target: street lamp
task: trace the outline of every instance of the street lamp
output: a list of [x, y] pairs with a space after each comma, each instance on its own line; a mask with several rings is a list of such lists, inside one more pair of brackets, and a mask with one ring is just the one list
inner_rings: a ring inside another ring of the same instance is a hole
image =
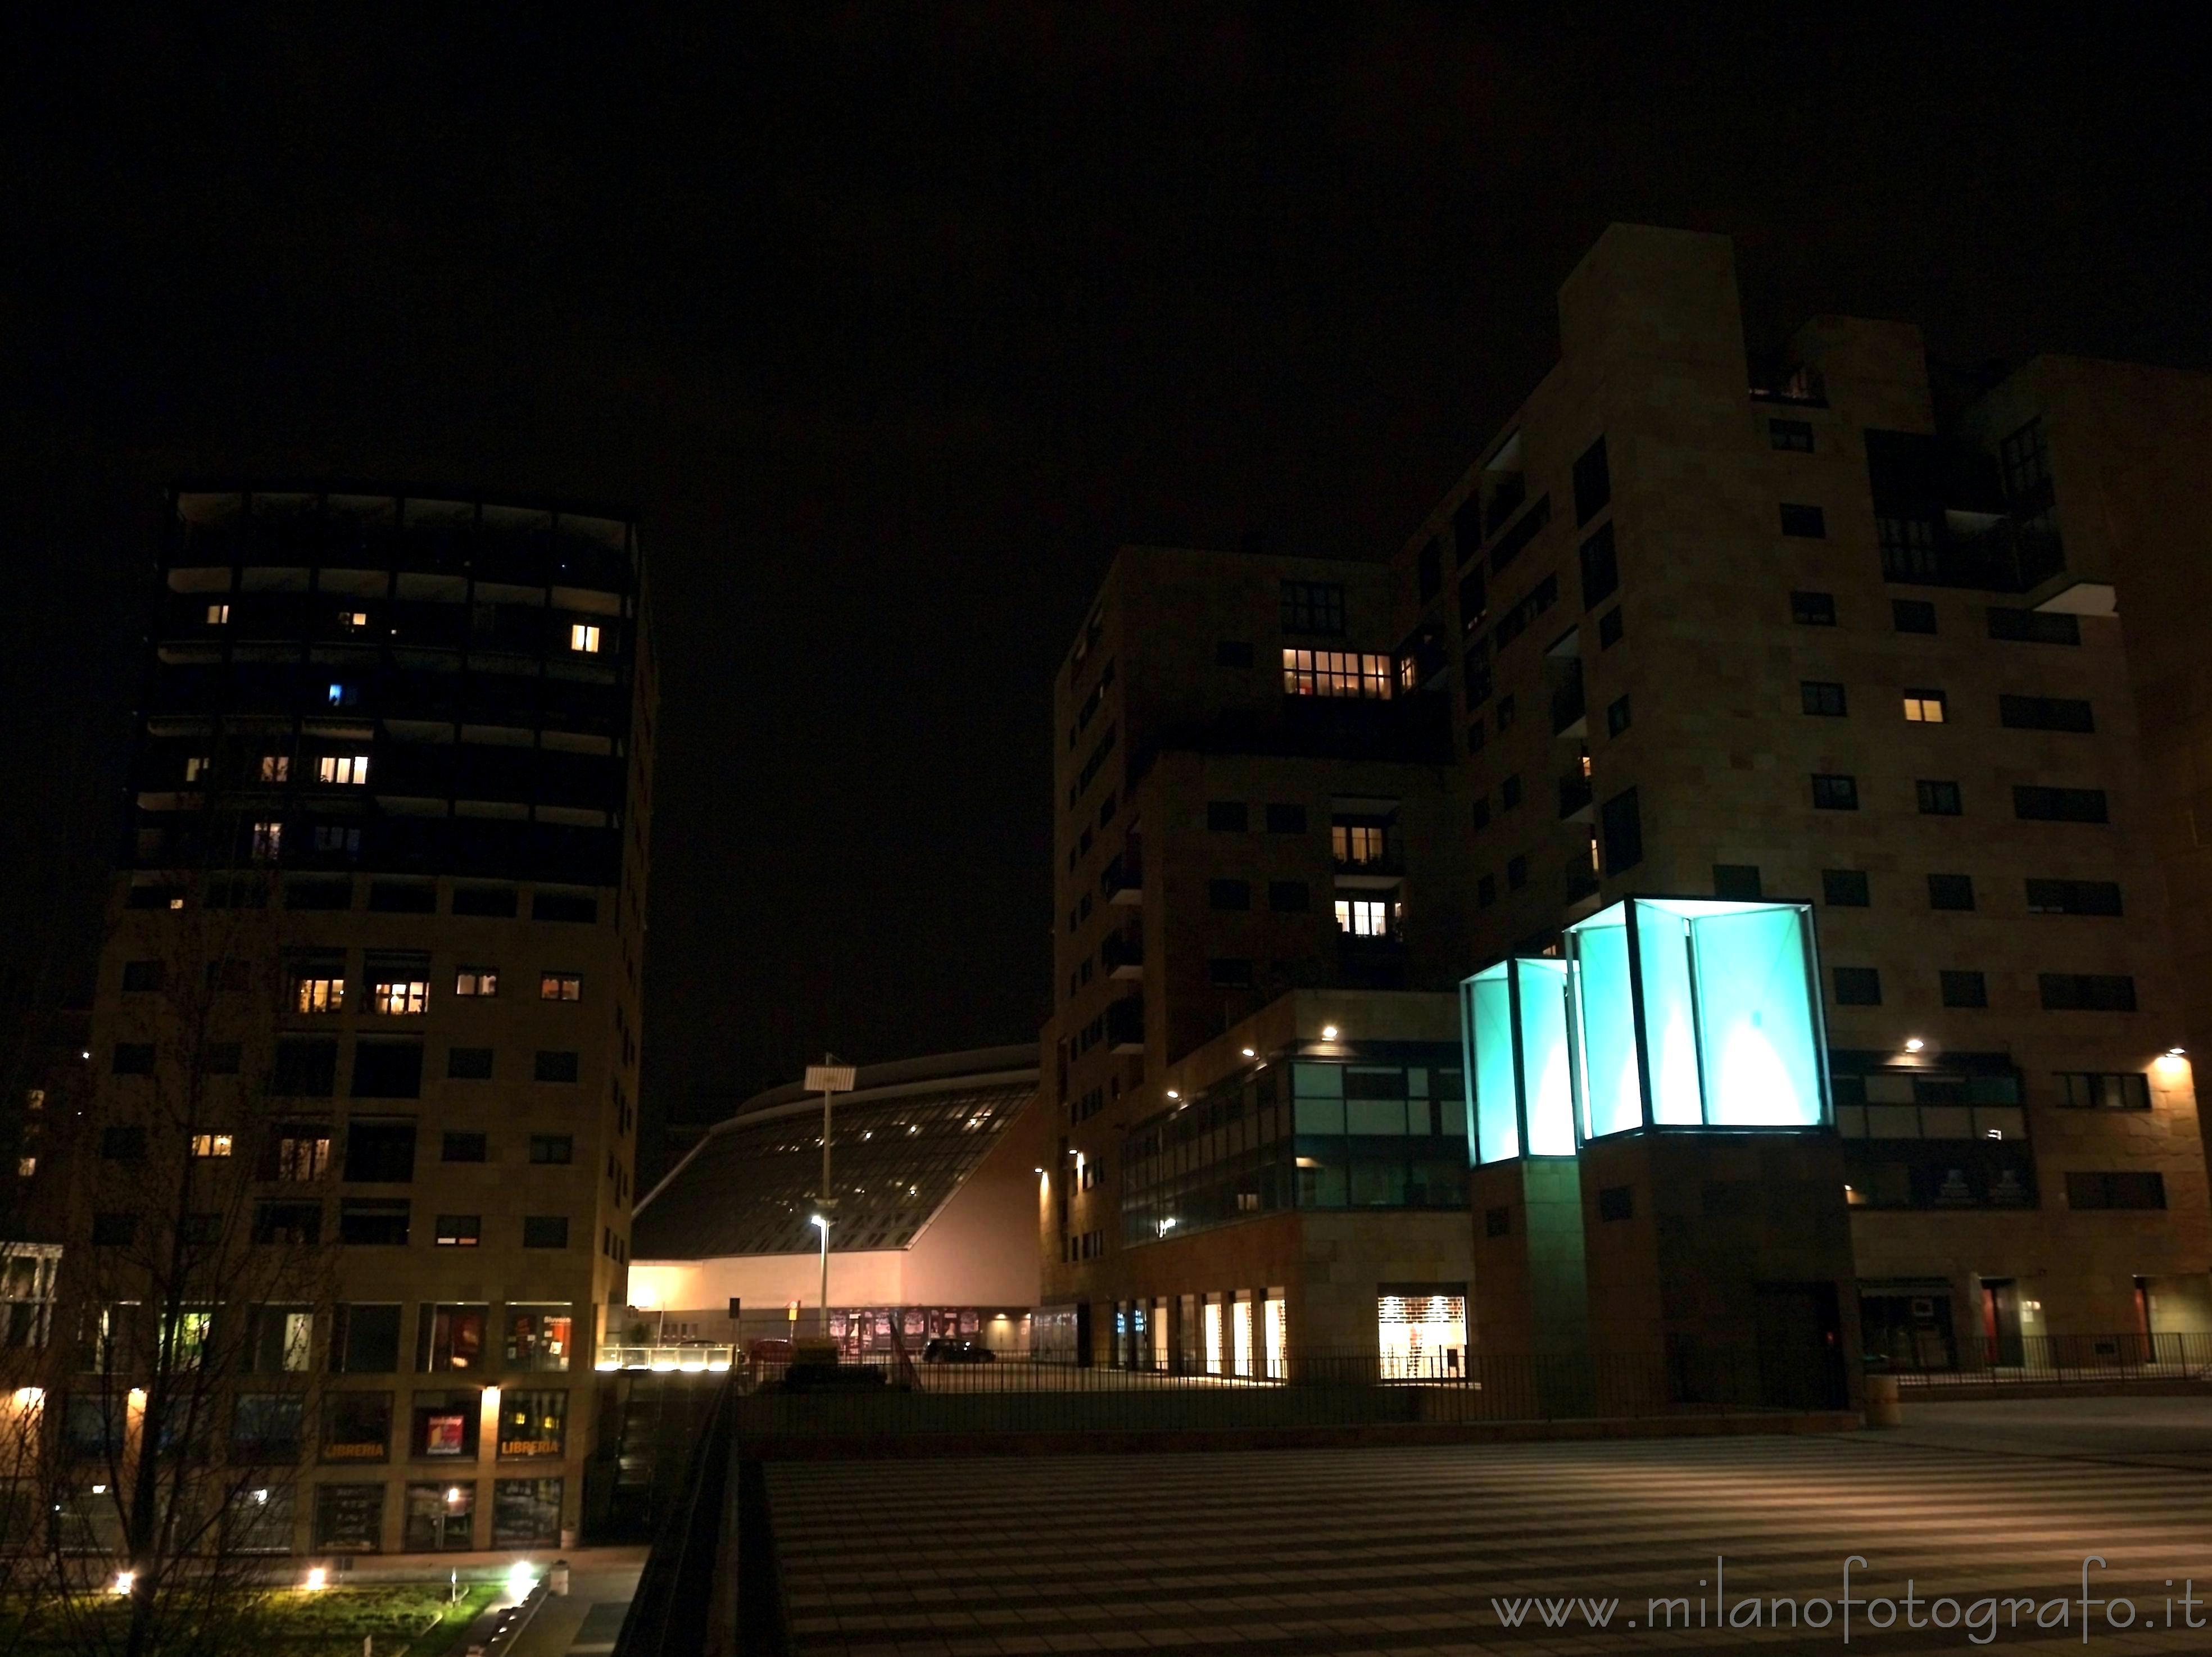
[[832, 1104], [835, 1094], [854, 1089], [854, 1066], [838, 1064], [832, 1054], [826, 1054], [823, 1065], [806, 1066], [803, 1085], [806, 1091], [823, 1094], [822, 1168], [817, 1202], [822, 1211], [813, 1216], [811, 1221], [821, 1231], [820, 1335], [826, 1338], [829, 1334], [828, 1301], [829, 1277], [828, 1242], [830, 1211], [836, 1203], [831, 1180]]

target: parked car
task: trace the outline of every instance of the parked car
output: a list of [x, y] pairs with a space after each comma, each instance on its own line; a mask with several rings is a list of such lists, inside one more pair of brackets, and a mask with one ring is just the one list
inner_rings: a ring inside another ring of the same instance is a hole
[[789, 1363], [793, 1358], [793, 1344], [789, 1339], [778, 1338], [756, 1339], [750, 1344], [750, 1357], [755, 1365], [768, 1363]]
[[929, 1340], [922, 1356], [924, 1363], [990, 1363], [995, 1361], [995, 1354], [989, 1349], [969, 1339], [941, 1337]]

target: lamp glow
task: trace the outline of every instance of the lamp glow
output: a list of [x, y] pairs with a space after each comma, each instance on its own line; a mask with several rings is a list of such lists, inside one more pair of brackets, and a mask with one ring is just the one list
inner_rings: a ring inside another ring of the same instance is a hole
[[1241, 1047], [1241, 1055], [1248, 1059], [1255, 1057], [1255, 1050], [1250, 1047]]
[[307, 1571], [303, 1587], [307, 1592], [321, 1592], [328, 1587], [328, 1575], [326, 1568], [316, 1565]]
[[1904, 1044], [1904, 1049], [1908, 1053], [1917, 1053], [1922, 1051], [1924, 1046], [1923, 1040], [1917, 1037], [1911, 1037], [1907, 1039]]
[[1181, 1096], [1177, 1089], [1171, 1088], [1165, 1089], [1165, 1096], [1170, 1100], [1179, 1099]]
[[1339, 1029], [1335, 1024], [1323, 1025], [1321, 1034], [1323, 1040], [1332, 1041], [1338, 1038]]
[[117, 1596], [128, 1596], [134, 1591], [136, 1574], [133, 1570], [123, 1570], [118, 1572], [112, 1590]]
[[519, 1561], [512, 1568], [507, 1575], [506, 1586], [510, 1598], [518, 1601], [526, 1599], [536, 1585], [536, 1580], [527, 1561]]

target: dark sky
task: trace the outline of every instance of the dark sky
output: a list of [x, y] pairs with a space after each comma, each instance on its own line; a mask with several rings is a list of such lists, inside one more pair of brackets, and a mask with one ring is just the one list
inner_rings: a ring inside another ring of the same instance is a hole
[[1114, 544], [1135, 538], [1386, 556], [1553, 359], [1555, 286], [1608, 219], [1730, 232], [1754, 329], [1769, 341], [1821, 309], [1914, 319], [1951, 361], [2016, 360], [2042, 348], [2209, 366], [2207, 131], [2193, 53], [2141, 24], [2039, 33], [2020, 12], [1948, 15], [1930, 34], [1762, 8], [1734, 22], [1624, 21], [1628, 8], [1029, 6], [696, 6], [690, 23], [641, 21], [623, 7], [472, 8], [473, 23], [382, 8], [284, 8], [210, 27], [61, 6], [16, 17], [0, 89], [0, 534], [15, 594], [0, 832], [0, 947], [10, 962], [88, 960], [125, 738], [148, 535], [164, 481], [205, 471], [436, 480], [632, 503], [645, 515], [665, 689], [647, 979], [647, 1110], [706, 1114], [830, 1046], [861, 1060], [1030, 1036], [1048, 1006], [1049, 676]]

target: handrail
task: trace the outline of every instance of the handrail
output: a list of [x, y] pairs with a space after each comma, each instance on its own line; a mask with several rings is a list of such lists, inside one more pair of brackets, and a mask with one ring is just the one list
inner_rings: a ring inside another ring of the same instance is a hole
[[714, 1639], [717, 1578], [722, 1568], [732, 1518], [730, 1483], [734, 1448], [734, 1385], [726, 1379], [687, 1466], [681, 1492], [662, 1519], [615, 1644], [614, 1657], [691, 1657], [732, 1648], [734, 1627], [728, 1640]]

